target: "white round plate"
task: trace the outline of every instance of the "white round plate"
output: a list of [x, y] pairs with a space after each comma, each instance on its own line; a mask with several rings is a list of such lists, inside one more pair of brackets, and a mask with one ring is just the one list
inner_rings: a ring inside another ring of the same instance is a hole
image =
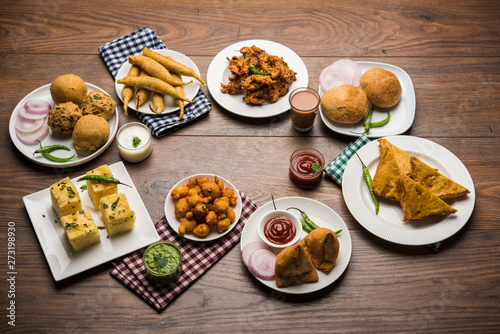
[[237, 204], [233, 209], [236, 215], [235, 220], [230, 226], [228, 230], [222, 233], [218, 233], [216, 226], [210, 226], [210, 232], [206, 237], [202, 238], [197, 236], [193, 233], [187, 233], [182, 237], [194, 241], [204, 242], [214, 240], [222, 237], [229, 233], [236, 225], [241, 215], [242, 207], [242, 201], [238, 190], [229, 181], [218, 175], [210, 174], [196, 174], [185, 178], [172, 187], [167, 196], [165, 203], [165, 215], [169, 224], [173, 230], [177, 233], [180, 226], [180, 219], [176, 218], [174, 212], [175, 199], [172, 198], [171, 191], [178, 186], [185, 185], [191, 178], [198, 177], [207, 177], [211, 180], [213, 180], [215, 175], [224, 182], [225, 188], [233, 189], [234, 193], [237, 198]]
[[[290, 109], [289, 105], [288, 96], [295, 88], [308, 86], [308, 72], [304, 63], [296, 53], [287, 47], [275, 42], [263, 40], [246, 40], [230, 45], [217, 54], [210, 64], [207, 73], [207, 86], [210, 93], [216, 102], [225, 109], [235, 114], [251, 118], [263, 118], [278, 115]], [[281, 97], [274, 103], [270, 103], [266, 101], [261, 105], [253, 105], [243, 102], [243, 94], [230, 94], [221, 92], [221, 83], [226, 84], [229, 82], [229, 78], [233, 76], [228, 67], [228, 58], [232, 58], [235, 55], [240, 55], [239, 50], [246, 46], [250, 47], [254, 45], [272, 55], [282, 57], [288, 65], [290, 69], [297, 73], [296, 76], [297, 80], [291, 83], [289, 87], [289, 91], [286, 95]]]
[[[67, 162], [55, 162], [47, 159], [40, 154], [33, 155], [33, 152], [40, 146], [37, 144], [31, 145], [27, 145], [21, 142], [17, 137], [15, 133], [15, 125], [19, 111], [27, 101], [34, 99], [41, 99], [48, 102], [53, 106], [54, 102], [51, 97], [50, 90], [50, 83], [34, 90], [23, 98], [16, 106], [11, 116], [9, 124], [9, 131], [11, 139], [14, 144], [19, 151], [30, 160], [43, 166], [56, 167], [70, 167], [79, 165], [89, 161], [95, 158], [103, 152], [113, 141], [117, 131], [118, 125], [118, 111], [115, 107], [115, 113], [108, 121], [110, 128], [110, 133], [108, 141], [97, 151], [77, 151], [73, 143], [72, 136], [58, 133], [50, 131], [49, 135], [41, 142], [43, 146], [58, 144], [66, 145], [72, 151], [58, 150], [51, 153], [55, 156], [63, 158], [76, 154], [74, 158]], [[97, 91], [110, 95], [99, 87], [86, 82], [88, 92]]]
[[[374, 211], [374, 206], [368, 189], [363, 179], [362, 172], [362, 165], [355, 155], [347, 163], [343, 177], [342, 188], [344, 199], [348, 208], [353, 216], [362, 226], [375, 235], [387, 241], [405, 245], [425, 245], [439, 242], [455, 234], [464, 226], [472, 214], [475, 203], [475, 191], [473, 181], [467, 169], [455, 155], [445, 148], [429, 140], [412, 136], [394, 136], [385, 138], [397, 147], [416, 157], [431, 166], [437, 168], [439, 172], [470, 190], [468, 196], [446, 201], [458, 211], [454, 214], [445, 217], [436, 216], [420, 220], [403, 222], [403, 213], [399, 203], [395, 201], [385, 200], [379, 196], [380, 208], [377, 216]], [[380, 155], [377, 141], [372, 141], [358, 150], [358, 154], [369, 170], [370, 175], [374, 176], [376, 171]]]
[[[170, 50], [152, 50], [164, 56], [170, 56], [176, 61], [193, 69], [196, 74], [200, 75], [200, 71], [194, 62], [186, 56], [178, 52]], [[200, 82], [192, 77], [181, 76], [183, 82], [193, 81], [189, 84], [184, 86], [184, 92], [186, 97], [191, 100], [195, 98], [200, 88]], [[119, 79], [126, 77], [131, 67], [131, 65], [127, 60], [121, 67], [116, 75], [115, 88], [118, 96], [123, 103], [123, 100], [121, 95], [124, 85], [116, 82]], [[135, 106], [135, 94], [133, 99], [129, 101], [128, 108], [144, 114], [158, 115], [150, 110], [149, 103], [153, 103], [151, 95], [146, 102], [137, 109]], [[176, 103], [174, 98], [170, 96], [165, 96], [165, 108], [162, 114], [167, 114], [179, 110], [179, 107]], [[189, 102], [185, 102], [186, 105]]]
[[[260, 282], [270, 288], [284, 293], [295, 294], [304, 294], [314, 292], [326, 287], [333, 283], [340, 277], [347, 267], [351, 257], [352, 249], [352, 241], [347, 227], [338, 214], [329, 207], [322, 203], [308, 198], [300, 197], [284, 197], [286, 198], [275, 199], [276, 208], [284, 210], [290, 207], [296, 207], [306, 212], [311, 219], [319, 226], [328, 228], [334, 231], [343, 230], [338, 236], [340, 245], [340, 249], [338, 257], [334, 267], [328, 272], [318, 270], [319, 281], [285, 288], [278, 288], [274, 280], [263, 280], [256, 277]], [[271, 201], [258, 208], [251, 216], [246, 223], [242, 232], [241, 239], [241, 250], [250, 242], [260, 240], [258, 229], [259, 221], [264, 214], [275, 209]], [[300, 214], [295, 210], [289, 210], [295, 214]], [[308, 234], [303, 231], [301, 236], [304, 237]]]
[[[387, 111], [391, 112], [391, 120], [384, 126], [371, 128], [367, 134], [368, 138], [376, 138], [402, 134], [410, 128], [414, 120], [416, 105], [416, 100], [415, 93], [412, 81], [409, 75], [402, 69], [394, 65], [382, 63], [365, 61], [356, 61], [363, 73], [372, 68], [381, 68], [390, 71], [396, 75], [402, 86], [402, 93], [401, 100], [394, 107], [388, 108], [381, 108], [375, 107], [372, 116], [372, 121], [375, 122], [387, 118]], [[355, 124], [343, 124], [332, 121], [326, 116], [320, 106], [320, 117], [326, 126], [335, 132], [345, 135], [357, 137], [364, 132], [364, 120]], [[321, 97], [324, 93], [319, 86], [318, 90]]]

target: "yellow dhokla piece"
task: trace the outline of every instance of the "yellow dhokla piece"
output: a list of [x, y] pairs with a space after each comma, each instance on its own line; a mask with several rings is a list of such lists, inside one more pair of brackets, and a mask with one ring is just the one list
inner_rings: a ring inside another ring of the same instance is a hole
[[76, 211], [82, 209], [81, 199], [78, 193], [77, 189], [68, 177], [54, 184], [50, 187], [51, 203], [59, 218], [71, 214]]
[[100, 242], [100, 235], [98, 230], [89, 211], [85, 209], [77, 211], [72, 214], [61, 217], [61, 223], [68, 239], [74, 250], [77, 252], [83, 249]]
[[[96, 181], [87, 180], [86, 182], [89, 195], [95, 209], [99, 209], [100, 201], [102, 197], [118, 193], [118, 189], [117, 184], [113, 183], [109, 183]], [[108, 165], [103, 165], [88, 172], [87, 175], [100, 175], [109, 177], [113, 177]]]
[[120, 193], [106, 196], [101, 198], [100, 207], [101, 215], [108, 234], [110, 236], [130, 231], [133, 229], [136, 220], [135, 213], [130, 207], [125, 194]]

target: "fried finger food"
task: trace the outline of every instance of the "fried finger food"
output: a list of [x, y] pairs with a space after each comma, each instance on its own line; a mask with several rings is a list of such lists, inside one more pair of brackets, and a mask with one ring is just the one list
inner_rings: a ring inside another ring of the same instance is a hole
[[400, 202], [404, 215], [403, 221], [424, 219], [434, 215], [443, 214], [451, 214], [456, 212], [457, 210], [453, 208], [433, 194], [424, 187], [406, 175], [402, 173], [398, 178], [398, 187], [400, 187], [401, 197]]
[[233, 56], [229, 61], [229, 69], [233, 75], [229, 80], [228, 84], [221, 83], [221, 91], [228, 94], [243, 93], [243, 101], [250, 104], [259, 105], [268, 99], [270, 103], [274, 103], [282, 96], [286, 95], [289, 89], [289, 83], [296, 80], [296, 73], [288, 67], [288, 64], [280, 57], [268, 54], [263, 50], [254, 45], [251, 47], [244, 47], [240, 49], [242, 56]]
[[275, 266], [275, 279], [277, 287], [287, 287], [312, 282], [317, 282], [319, 278], [318, 274], [312, 262], [302, 244], [299, 243], [286, 248], [277, 255]]
[[150, 77], [126, 77], [121, 79], [117, 80], [117, 83], [122, 84], [129, 86], [145, 88], [162, 94], [171, 96], [182, 100], [191, 103], [195, 100], [190, 100], [184, 96], [181, 96], [174, 87], [158, 78]]
[[426, 164], [417, 158], [412, 156], [410, 159], [411, 171], [411, 177], [417, 182], [429, 190], [433, 194], [442, 199], [459, 197], [471, 192], [468, 189], [443, 175], [437, 170]]

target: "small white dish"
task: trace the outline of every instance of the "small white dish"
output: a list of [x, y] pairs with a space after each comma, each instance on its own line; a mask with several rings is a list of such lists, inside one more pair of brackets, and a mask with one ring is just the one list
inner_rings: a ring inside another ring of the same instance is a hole
[[[309, 80], [307, 68], [305, 64], [299, 56], [294, 51], [283, 45], [272, 41], [258, 39], [241, 41], [233, 44], [220, 51], [212, 60], [207, 71], [207, 87], [211, 95], [220, 106], [232, 113], [240, 116], [252, 118], [265, 118], [274, 116], [287, 112], [290, 108], [288, 99], [290, 92], [299, 87], [307, 87]], [[243, 94], [232, 94], [222, 93], [221, 88], [221, 83], [226, 84], [229, 82], [229, 78], [233, 76], [231, 72], [228, 68], [228, 59], [235, 55], [240, 55], [239, 50], [246, 46], [250, 47], [254, 45], [264, 50], [269, 54], [281, 57], [288, 63], [289, 68], [296, 72], [297, 81], [290, 83], [288, 93], [273, 103], [266, 101], [261, 105], [251, 105], [243, 101]]]
[[[50, 92], [50, 84], [47, 84], [34, 90], [23, 98], [17, 105], [11, 115], [9, 126], [9, 131], [12, 142], [16, 147], [25, 157], [34, 162], [43, 166], [59, 168], [72, 167], [85, 163], [97, 157], [107, 149], [114, 139], [117, 132], [119, 116], [117, 107], [115, 112], [108, 122], [110, 129], [109, 137], [106, 143], [96, 151], [88, 151], [76, 150], [71, 135], [67, 135], [50, 131], [49, 135], [40, 143], [44, 146], [56, 144], [63, 144], [71, 149], [67, 156], [71, 156], [75, 152], [75, 156], [72, 160], [65, 162], [56, 162], [49, 160], [40, 154], [34, 155], [33, 153], [40, 145], [27, 145], [21, 142], [17, 137], [15, 133], [15, 126], [20, 110], [27, 101], [34, 99], [41, 99], [48, 102], [53, 106], [54, 102], [51, 97]], [[95, 85], [86, 82], [87, 92], [97, 91], [109, 95], [106, 91]], [[61, 151], [57, 153], [59, 157], [67, 157], [60, 153], [67, 151]]]
[[[377, 67], [390, 71], [396, 75], [402, 86], [402, 93], [401, 100], [393, 108], [375, 108], [372, 117], [372, 121], [379, 121], [387, 117], [387, 111], [391, 112], [391, 120], [385, 126], [371, 128], [366, 135], [370, 138], [376, 138], [388, 136], [398, 135], [403, 133], [409, 129], [413, 123], [416, 110], [416, 99], [414, 87], [411, 79], [407, 72], [400, 68], [394, 65], [376, 62], [364, 61], [355, 61], [360, 67], [363, 74], [370, 69]], [[365, 132], [364, 127], [364, 120], [354, 124], [343, 124], [332, 121], [327, 117], [320, 107], [320, 116], [323, 122], [328, 128], [337, 133], [354, 137], [359, 137], [361, 133]], [[321, 97], [324, 93], [319, 86], [319, 93]]]
[[[259, 235], [263, 242], [272, 247], [279, 249], [283, 249], [296, 243], [301, 239], [302, 231], [302, 226], [300, 221], [298, 217], [294, 214], [288, 211], [284, 210], [274, 210], [267, 213], [262, 216], [259, 222], [259, 230], [258, 228]], [[265, 235], [266, 224], [270, 220], [276, 217], [284, 217], [291, 221], [295, 226], [295, 234], [292, 239], [292, 240], [286, 243], [282, 244], [275, 243], [268, 239]]]
[[[203, 238], [199, 237], [192, 232], [186, 233], [183, 237], [192, 241], [205, 242], [218, 239], [229, 233], [237, 224], [240, 218], [242, 210], [242, 200], [238, 190], [236, 188], [231, 182], [217, 174], [217, 177], [224, 182], [225, 187], [233, 190], [234, 194], [237, 198], [237, 204], [233, 209], [236, 215], [234, 222], [230, 224], [229, 229], [222, 233], [219, 233], [214, 225], [207, 236]], [[170, 190], [165, 201], [164, 212], [170, 226], [177, 234], [180, 226], [180, 219], [176, 218], [174, 213], [175, 207], [175, 201], [171, 195], [172, 190], [179, 186], [184, 185], [191, 179], [195, 177], [207, 177], [212, 180], [216, 175], [212, 174], [194, 174], [183, 179], [173, 186]]]

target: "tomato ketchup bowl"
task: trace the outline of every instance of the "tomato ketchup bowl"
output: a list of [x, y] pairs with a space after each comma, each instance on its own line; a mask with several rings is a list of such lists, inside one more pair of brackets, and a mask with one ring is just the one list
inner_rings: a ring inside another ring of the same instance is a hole
[[300, 220], [296, 215], [288, 211], [282, 210], [273, 210], [263, 215], [259, 222], [259, 226], [258, 229], [259, 235], [263, 242], [274, 248], [283, 249], [296, 243], [301, 239], [302, 227]]

